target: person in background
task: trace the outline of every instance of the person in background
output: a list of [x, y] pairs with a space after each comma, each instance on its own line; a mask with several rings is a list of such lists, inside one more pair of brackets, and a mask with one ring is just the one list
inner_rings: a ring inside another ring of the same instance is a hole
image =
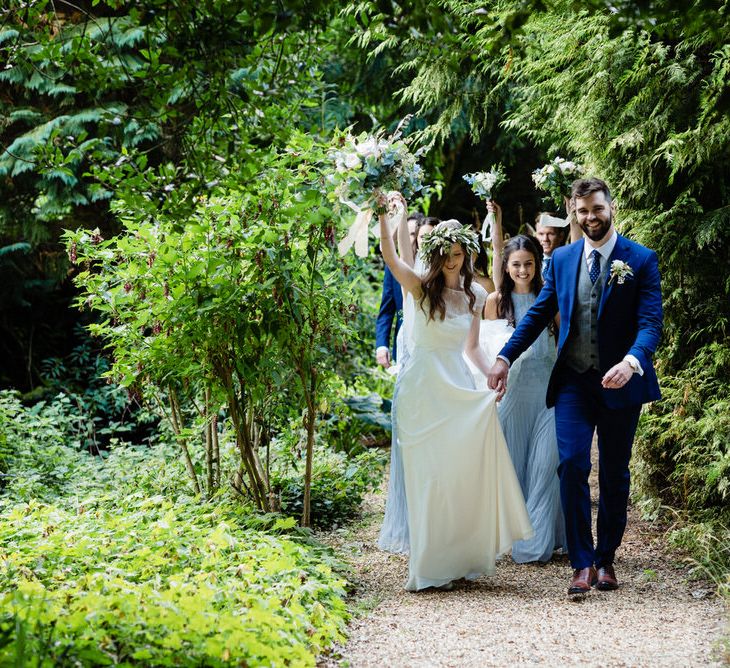
[[[379, 311], [376, 321], [376, 362], [386, 370], [397, 357], [396, 342], [397, 335], [401, 324], [401, 315], [403, 304], [403, 295], [401, 287], [388, 267], [386, 266], [384, 272], [381, 300]], [[408, 229], [412, 244], [416, 244], [418, 227], [425, 218], [422, 213], [415, 211], [409, 214], [407, 219]]]
[[535, 222], [536, 222], [535, 230], [537, 239], [542, 247], [543, 253], [541, 270], [541, 274], [544, 278], [552, 260], [552, 255], [556, 248], [564, 245], [568, 236], [569, 226], [569, 220], [565, 220], [552, 213], [542, 212], [537, 215]]

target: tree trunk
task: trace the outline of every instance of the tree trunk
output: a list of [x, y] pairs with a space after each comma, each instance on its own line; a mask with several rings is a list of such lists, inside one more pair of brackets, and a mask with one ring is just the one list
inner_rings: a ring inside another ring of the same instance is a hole
[[194, 467], [186, 441], [182, 434], [182, 415], [178, 398], [176, 393], [172, 388], [168, 388], [171, 413], [171, 419], [173, 430], [181, 447], [186, 468], [191, 478], [193, 485], [196, 494], [201, 494], [201, 488]]

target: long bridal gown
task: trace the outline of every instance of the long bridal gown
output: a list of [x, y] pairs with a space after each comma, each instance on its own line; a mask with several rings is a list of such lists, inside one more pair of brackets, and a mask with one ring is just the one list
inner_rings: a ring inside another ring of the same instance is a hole
[[[494, 573], [496, 557], [507, 551], [516, 540], [531, 538], [533, 534], [524, 501], [498, 420], [495, 392], [477, 388], [462, 354], [473, 317], [469, 311], [467, 297], [463, 291], [446, 289], [446, 318], [430, 320], [422, 308], [416, 307], [413, 325], [413, 349], [400, 374], [397, 406], [397, 435], [403, 462], [410, 540], [409, 574], [406, 589], [410, 591], [445, 585], [453, 580]], [[478, 299], [474, 310], [481, 313], [487, 293], [479, 285], [471, 284]]]

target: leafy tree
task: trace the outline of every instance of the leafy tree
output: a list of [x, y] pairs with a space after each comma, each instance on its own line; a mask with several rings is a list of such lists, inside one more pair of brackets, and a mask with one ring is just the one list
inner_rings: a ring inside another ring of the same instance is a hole
[[[0, 157], [0, 243], [31, 243], [35, 268], [32, 280], [46, 280], [43, 297], [32, 292], [34, 312], [40, 312], [57, 297], [57, 283], [67, 272], [58, 238], [61, 228], [98, 228], [106, 235], [118, 229], [108, 207], [118, 185], [103, 173], [119, 163], [132, 162], [136, 171], [172, 164], [179, 168], [174, 179], [195, 184], [201, 193], [228, 174], [227, 155], [282, 143], [297, 125], [316, 126], [322, 93], [320, 62], [329, 54], [325, 32], [337, 3], [315, 0], [290, 0], [263, 10], [258, 3], [211, 0], [195, 3], [154, 0], [81, 3], [13, 0], [0, 11], [0, 57], [5, 65], [0, 75], [0, 141], [5, 148]], [[44, 356], [30, 345], [31, 330], [12, 322], [18, 354], [29, 358], [30, 386], [39, 380], [38, 362]], [[21, 273], [12, 282], [21, 284]]]
[[[258, 454], [267, 448], [278, 420], [293, 405], [303, 407], [306, 433], [306, 461], [303, 524], [310, 524], [309, 503], [315, 424], [334, 355], [345, 339], [353, 310], [348, 291], [340, 279], [342, 269], [333, 247], [332, 211], [323, 192], [324, 147], [299, 134], [287, 150], [260, 154], [261, 163], [241, 162], [221, 195], [197, 195], [194, 188], [171, 189], [162, 203], [145, 195], [152, 174], [127, 179], [125, 193], [119, 191], [112, 207], [124, 226], [122, 234], [105, 241], [98, 232], [67, 232], [71, 258], [85, 268], [76, 278], [83, 291], [78, 303], [100, 312], [105, 318], [91, 330], [108, 341], [115, 359], [110, 375], [122, 384], [167, 406], [195, 492], [214, 493], [222, 480], [216, 423], [221, 407], [230, 420], [240, 458], [241, 480], [259, 509], [272, 508], [268, 469]], [[205, 433], [205, 484], [199, 482], [189, 440], [193, 433]], [[167, 165], [155, 173], [157, 190], [174, 181], [175, 170]], [[194, 407], [198, 421], [187, 427], [186, 406]]]

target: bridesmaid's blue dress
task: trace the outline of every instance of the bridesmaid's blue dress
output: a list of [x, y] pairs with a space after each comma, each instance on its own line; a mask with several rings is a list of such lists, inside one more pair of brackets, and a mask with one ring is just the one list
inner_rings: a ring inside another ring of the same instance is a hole
[[[516, 563], [547, 562], [557, 548], [566, 548], [564, 519], [560, 504], [558, 469], [558, 450], [555, 426], [554, 409], [547, 409], [545, 400], [548, 381], [556, 359], [555, 340], [546, 329], [510, 373], [507, 392], [498, 406], [500, 421], [515, 470], [525, 498], [529, 517], [535, 531], [534, 538], [514, 542], [511, 555]], [[517, 325], [537, 298], [534, 294], [513, 294], [512, 300]]]

